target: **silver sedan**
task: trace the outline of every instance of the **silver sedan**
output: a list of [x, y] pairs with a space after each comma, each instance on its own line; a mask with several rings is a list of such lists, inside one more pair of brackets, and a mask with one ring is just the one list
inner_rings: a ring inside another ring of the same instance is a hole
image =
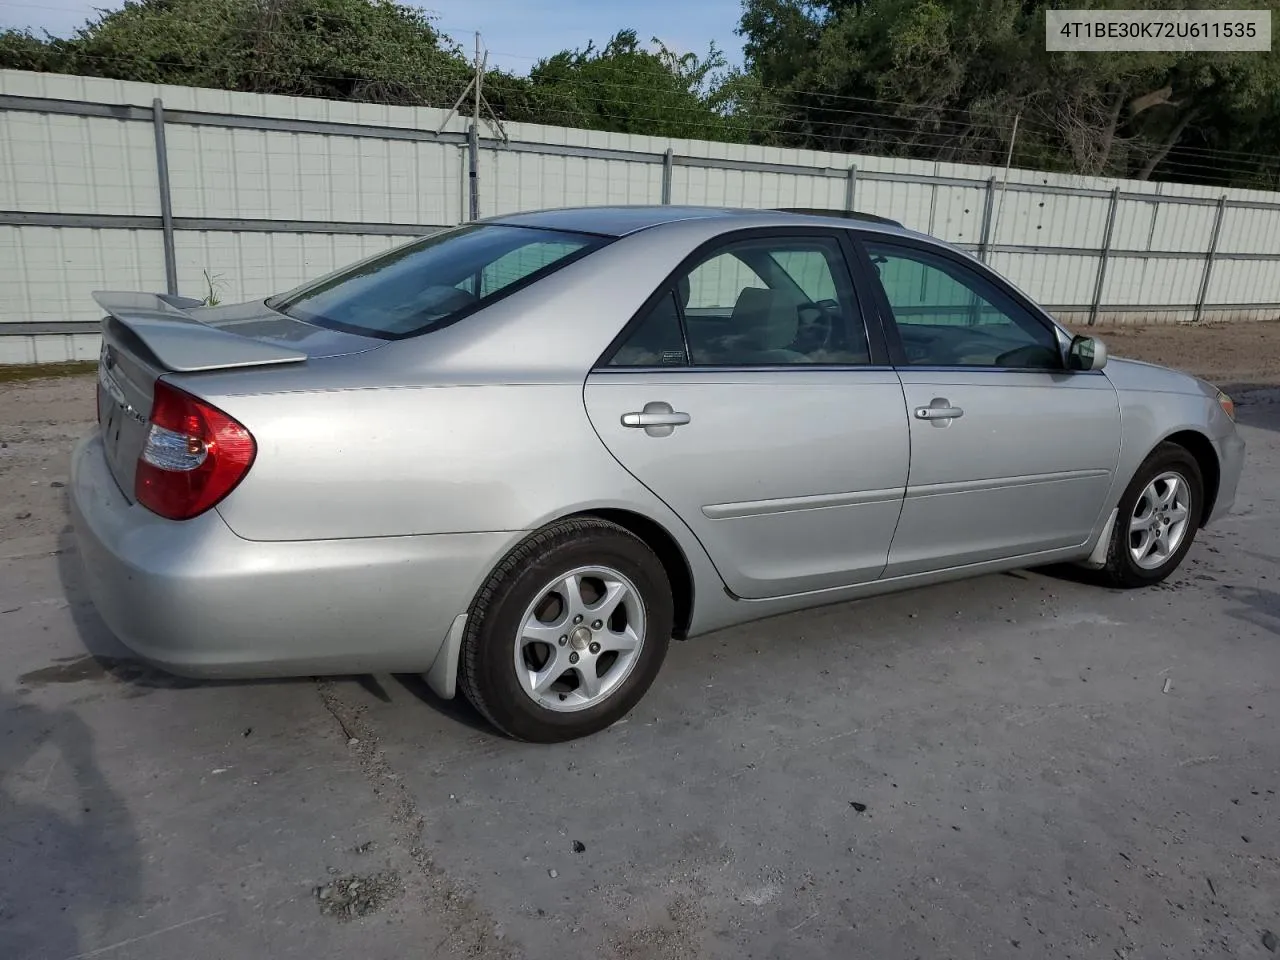
[[669, 643], [769, 615], [1004, 569], [1068, 561], [1082, 563], [1115, 588], [1162, 582], [1183, 561], [1197, 530], [1231, 508], [1244, 456], [1231, 401], [1214, 386], [1165, 368], [1110, 359], [1099, 340], [1071, 335], [1025, 295], [968, 254], [879, 218], [665, 206], [562, 210], [506, 216], [435, 233], [268, 300], [215, 308], [166, 294], [104, 293], [97, 430], [74, 451], [72, 510], [92, 595], [107, 625], [140, 656], [172, 672], [206, 678], [421, 671], [442, 698], [461, 690], [498, 729], [530, 741], [558, 741], [596, 732], [629, 712], [658, 675]]

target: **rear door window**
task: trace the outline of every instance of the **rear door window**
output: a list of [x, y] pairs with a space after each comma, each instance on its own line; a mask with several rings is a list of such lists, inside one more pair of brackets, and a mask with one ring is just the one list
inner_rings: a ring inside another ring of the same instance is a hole
[[607, 363], [614, 367], [731, 366], [867, 365], [871, 362], [868, 337], [839, 242], [830, 235], [789, 235], [726, 242], [676, 277], [644, 317], [639, 319]]
[[268, 301], [270, 307], [299, 320], [352, 333], [391, 339], [416, 335], [443, 326], [555, 271], [609, 242], [607, 237], [493, 224], [460, 226], [405, 245], [336, 272], [316, 282]]

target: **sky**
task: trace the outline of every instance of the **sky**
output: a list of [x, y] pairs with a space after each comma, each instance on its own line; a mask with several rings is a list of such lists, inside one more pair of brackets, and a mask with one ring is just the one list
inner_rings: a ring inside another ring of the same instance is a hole
[[[619, 29], [633, 27], [643, 43], [656, 36], [674, 50], [704, 55], [713, 40], [734, 65], [742, 62], [742, 40], [734, 34], [741, 12], [741, 0], [429, 0], [421, 5], [436, 14], [438, 26], [470, 51], [474, 45], [473, 32], [479, 30], [491, 64], [511, 72], [527, 73], [537, 59], [567, 48], [584, 47], [590, 39], [602, 44]], [[111, 9], [124, 4], [111, 0], [0, 0], [0, 27], [25, 27], [66, 37], [99, 7]]]

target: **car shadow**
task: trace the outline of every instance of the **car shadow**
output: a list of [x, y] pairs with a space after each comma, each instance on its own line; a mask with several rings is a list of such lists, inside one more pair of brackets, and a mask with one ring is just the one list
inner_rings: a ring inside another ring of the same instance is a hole
[[[393, 680], [401, 691], [423, 705], [442, 715], [446, 719], [464, 726], [490, 734], [496, 734], [494, 730], [459, 691], [452, 700], [445, 699], [434, 692], [422, 674], [408, 673], [385, 675], [385, 679]], [[381, 703], [391, 705], [398, 699], [396, 691], [386, 689], [383, 676], [366, 674], [325, 677], [329, 682], [353, 684]]]
[[1274, 635], [1280, 635], [1280, 593], [1269, 589], [1253, 587], [1222, 585], [1219, 589], [1220, 595], [1230, 603], [1226, 610], [1227, 615], [1261, 629]]
[[[1054, 579], [1097, 588], [1112, 589], [1106, 579], [1103, 571], [1094, 569], [1071, 563], [1058, 563], [1045, 566], [1030, 567], [1026, 570]], [[1020, 571], [1009, 571], [1002, 574], [1006, 576], [1017, 576]]]
[[471, 704], [459, 690], [452, 700], [444, 699], [434, 692], [421, 674], [396, 674], [395, 679], [408, 693], [424, 704], [451, 720], [473, 729], [497, 736], [497, 732]]
[[1255, 428], [1276, 431], [1280, 431], [1280, 385], [1260, 383], [1234, 383], [1221, 385], [1221, 389], [1234, 399], [1236, 406], [1236, 419], [1239, 424]]
[[112, 789], [94, 759], [94, 731], [70, 710], [45, 708], [0, 688], [0, 869], [0, 957], [16, 960], [82, 957], [81, 932], [103, 926], [102, 917], [132, 910], [140, 900], [141, 858], [136, 827], [122, 799]]

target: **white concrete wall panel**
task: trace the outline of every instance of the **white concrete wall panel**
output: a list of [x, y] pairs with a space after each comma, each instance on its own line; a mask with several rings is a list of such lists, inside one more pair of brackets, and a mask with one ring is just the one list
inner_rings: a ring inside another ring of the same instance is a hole
[[155, 215], [159, 213], [154, 135], [149, 124], [104, 118], [0, 110], [0, 210], [35, 212]]
[[35, 321], [98, 320], [102, 313], [90, 297], [94, 290], [163, 290], [165, 277], [161, 233], [149, 230], [111, 230], [0, 225], [0, 318], [12, 321]]
[[[1152, 305], [1149, 311], [1102, 311], [1108, 319], [1182, 322], [1197, 298], [1218, 209], [1216, 203], [1172, 203], [1174, 197], [1280, 204], [1277, 193], [1009, 170], [1007, 191], [1002, 168], [588, 131], [531, 124], [508, 124], [511, 142], [625, 151], [636, 160], [515, 151], [486, 140], [479, 166], [481, 216], [572, 205], [659, 203], [662, 195], [662, 154], [798, 167], [796, 173], [674, 165], [671, 202], [738, 207], [845, 208], [850, 167], [857, 167], [854, 209], [892, 218], [951, 242], [974, 245], [981, 241], [989, 177], [997, 177], [991, 244], [1041, 249], [990, 254], [990, 263], [1041, 302], [1088, 312], [1097, 275], [1098, 255], [1060, 255], [1047, 247], [1098, 249], [1105, 235], [1111, 197], [1060, 193], [1058, 189], [1125, 192], [1164, 202], [1124, 198], [1117, 205], [1111, 250], [1178, 252], [1183, 257], [1112, 256], [1103, 290], [1103, 306]], [[465, 132], [467, 120], [436, 109], [339, 102], [0, 70], [0, 94], [149, 108], [155, 97], [164, 101], [173, 211], [175, 218], [384, 223], [434, 227], [461, 223], [470, 215], [466, 153], [457, 143], [195, 125], [179, 122], [182, 111], [423, 131]], [[153, 126], [149, 121], [0, 109], [0, 212], [158, 218], [160, 212]], [[104, 288], [164, 289], [163, 245], [159, 229], [0, 225], [0, 321], [97, 320], [89, 291]], [[307, 233], [288, 228], [273, 232], [177, 230], [175, 245], [180, 290], [193, 296], [207, 293], [206, 270], [223, 300], [267, 296], [409, 239], [397, 236]], [[1212, 307], [1280, 302], [1280, 261], [1230, 259], [1238, 253], [1280, 257], [1280, 208], [1225, 207], [1204, 317], [1227, 316]], [[0, 363], [17, 356], [68, 359], [94, 347], [92, 337], [0, 338]], [[968, 184], [877, 181], [876, 172], [966, 180]], [[1231, 315], [1262, 316], [1268, 310], [1252, 308]]]

